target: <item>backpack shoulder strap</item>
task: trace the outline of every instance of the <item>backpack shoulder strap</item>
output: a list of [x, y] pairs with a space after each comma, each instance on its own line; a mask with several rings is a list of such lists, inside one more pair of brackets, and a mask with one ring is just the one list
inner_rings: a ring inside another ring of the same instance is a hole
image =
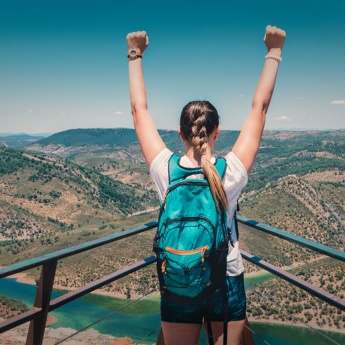
[[222, 179], [224, 178], [226, 170], [226, 161], [224, 157], [219, 157], [221, 158], [217, 158], [215, 164], [214, 163], [216, 170], [217, 170], [220, 177]]
[[[181, 157], [180, 157], [175, 154], [174, 154], [170, 157], [169, 162], [169, 167], [168, 171], [169, 175], [169, 184], [175, 181], [187, 178], [189, 175], [198, 174], [202, 174], [203, 172], [201, 167], [194, 168], [190, 168], [184, 167], [180, 165], [180, 161]], [[226, 160], [222, 157], [217, 159], [216, 158], [215, 167], [221, 179], [224, 177], [226, 169]]]
[[203, 172], [201, 168], [187, 168], [180, 165], [180, 160], [181, 158], [175, 154], [174, 154], [170, 157], [169, 164], [169, 183], [179, 180], [187, 178], [189, 175], [198, 174], [202, 174]]
[[237, 240], [239, 240], [239, 230], [238, 226], [237, 211], [240, 211], [239, 203], [237, 199], [236, 204], [237, 202], [233, 217], [234, 219], [235, 224], [235, 228], [236, 232]]

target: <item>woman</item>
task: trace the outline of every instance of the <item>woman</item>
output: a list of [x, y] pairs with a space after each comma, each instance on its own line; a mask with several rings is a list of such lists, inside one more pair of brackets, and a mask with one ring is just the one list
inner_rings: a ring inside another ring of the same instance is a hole
[[[237, 199], [241, 191], [245, 186], [256, 156], [264, 127], [267, 112], [273, 92], [276, 78], [286, 35], [284, 31], [276, 27], [267, 26], [264, 41], [268, 51], [261, 76], [254, 95], [251, 111], [244, 124], [237, 140], [231, 152], [226, 155], [227, 168], [222, 181], [214, 168], [213, 149], [219, 134], [219, 116], [213, 105], [206, 101], [196, 101], [188, 103], [183, 109], [180, 120], [179, 134], [186, 147], [186, 153], [180, 160], [181, 165], [188, 168], [202, 167], [205, 178], [209, 181], [213, 197], [220, 209], [225, 209], [228, 214], [229, 225], [234, 245], [229, 247], [226, 284], [223, 288], [227, 290], [229, 298], [228, 305], [228, 344], [239, 344], [245, 321], [245, 312], [246, 304], [243, 277], [243, 266], [236, 234], [232, 221]], [[134, 125], [142, 151], [161, 200], [169, 183], [168, 170], [168, 163], [172, 153], [164, 144], [147, 110], [147, 102], [142, 67], [142, 55], [148, 46], [148, 38], [145, 32], [135, 32], [127, 34], [127, 40], [129, 64], [129, 79], [130, 99]], [[219, 297], [222, 293], [218, 291], [213, 295], [211, 310], [207, 315], [202, 315], [199, 309], [192, 310], [188, 308], [161, 300], [161, 311], [162, 327], [165, 344], [191, 345], [197, 344], [202, 326], [202, 320], [211, 321], [212, 332], [215, 344], [223, 344], [223, 312], [218, 309]]]

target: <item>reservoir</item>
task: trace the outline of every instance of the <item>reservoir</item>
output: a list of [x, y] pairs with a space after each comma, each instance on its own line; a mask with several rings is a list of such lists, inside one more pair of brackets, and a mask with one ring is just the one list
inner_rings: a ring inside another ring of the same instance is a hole
[[[153, 332], [158, 329], [160, 324], [159, 305], [159, 298], [152, 296], [146, 297], [135, 303], [131, 300], [122, 299], [95, 294], [90, 294], [49, 313], [59, 320], [49, 327], [56, 328], [62, 327], [80, 330], [94, 323], [93, 328], [104, 334], [109, 334], [119, 337], [131, 337], [135, 343], [146, 344], [154, 344], [158, 334]], [[320, 331], [327, 337], [321, 336], [319, 332], [308, 328], [264, 323], [251, 323], [251, 328], [256, 332], [255, 341], [256, 345], [266, 344], [279, 345], [321, 345], [338, 344], [345, 345], [345, 334], [337, 332]], [[2, 278], [0, 282], [0, 294], [10, 298], [20, 300], [31, 308], [35, 298], [36, 286], [16, 282], [15, 278]], [[258, 277], [246, 280], [247, 287], [252, 286], [254, 279], [257, 284]], [[199, 345], [207, 345], [203, 331]], [[54, 291], [52, 299], [59, 297], [63, 292]], [[263, 275], [260, 280], [267, 280], [271, 276]], [[117, 312], [115, 311], [126, 305], [128, 305]], [[99, 323], [94, 322], [101, 319]], [[151, 332], [151, 336], [147, 337]]]

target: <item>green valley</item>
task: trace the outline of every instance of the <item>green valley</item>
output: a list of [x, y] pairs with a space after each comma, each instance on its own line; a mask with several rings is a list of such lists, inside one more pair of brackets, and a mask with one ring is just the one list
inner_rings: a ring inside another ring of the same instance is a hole
[[[3, 266], [75, 245], [157, 219], [159, 203], [133, 129], [77, 129], [55, 134], [29, 143], [16, 144], [16, 148], [0, 147], [0, 259]], [[331, 131], [265, 131], [254, 168], [240, 199], [241, 215], [343, 251], [345, 246], [345, 130]], [[240, 231], [241, 248], [275, 265], [283, 267], [343, 299], [345, 294], [345, 265], [287, 242], [241, 226]], [[338, 314], [334, 308], [326, 308], [278, 279], [274, 279], [256, 286], [247, 293], [250, 298], [248, 313], [252, 319], [267, 320], [294, 321], [286, 313], [282, 313], [274, 303], [287, 307], [306, 322], [313, 323], [319, 327], [330, 327], [334, 329], [345, 329], [344, 313]], [[62, 289], [72, 289], [78, 287], [146, 256], [151, 256], [153, 230], [130, 239], [59, 262], [55, 285]], [[154, 268], [150, 267], [103, 288], [101, 292], [126, 297], [140, 295], [158, 286]], [[223, 155], [229, 152], [240, 132], [234, 131], [222, 131], [216, 147], [216, 155]], [[183, 148], [177, 131], [159, 131], [170, 150], [180, 153]], [[245, 262], [246, 272], [250, 275], [258, 271], [257, 267]], [[40, 272], [32, 269], [27, 275], [37, 281]], [[274, 300], [270, 305], [262, 295], [268, 296]]]

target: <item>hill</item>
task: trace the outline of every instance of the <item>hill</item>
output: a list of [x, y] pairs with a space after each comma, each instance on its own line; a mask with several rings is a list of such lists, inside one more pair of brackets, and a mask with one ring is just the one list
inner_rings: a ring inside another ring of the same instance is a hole
[[[251, 176], [249, 188], [255, 190], [264, 186], [268, 183], [290, 174], [295, 174], [301, 176], [311, 172], [339, 169], [343, 171], [345, 162], [345, 150], [344, 146], [345, 130], [336, 130], [334, 131], [300, 131], [296, 132], [286, 131], [265, 131], [261, 143], [255, 166]], [[32, 145], [28, 145], [26, 149], [72, 159], [84, 156], [110, 157], [134, 161], [143, 161], [141, 151], [133, 129], [119, 128], [121, 129], [80, 129], [65, 131], [40, 140]], [[239, 131], [231, 131], [223, 130], [220, 135], [215, 148], [216, 155], [224, 155], [230, 150], [239, 135]], [[183, 145], [176, 131], [159, 130], [160, 134], [169, 149], [179, 153], [183, 151]], [[260, 169], [265, 169], [266, 174], [260, 174]]]
[[12, 317], [29, 310], [29, 309], [25, 304], [20, 301], [11, 299], [5, 296], [1, 295], [0, 296], [0, 318], [8, 318]]
[[[133, 130], [129, 129], [95, 129], [83, 130], [79, 129], [58, 133], [26, 147], [26, 151], [7, 148], [0, 148], [0, 213], [2, 242], [0, 249], [0, 260], [4, 265], [57, 250], [125, 229], [157, 218], [158, 201]], [[265, 131], [254, 167], [248, 183], [240, 198], [241, 215], [344, 251], [345, 247], [345, 131]], [[289, 243], [241, 226], [240, 239], [242, 248], [275, 265], [284, 267], [339, 296], [345, 296], [345, 265]], [[145, 256], [152, 255], [151, 248], [153, 231], [139, 235], [136, 239], [127, 239], [104, 248], [61, 261], [56, 279], [56, 286], [65, 289], [75, 288], [122, 267]], [[250, 317], [289, 321], [289, 317], [272, 306], [268, 307], [267, 298], [257, 297], [258, 293], [274, 291], [280, 301], [290, 303], [293, 310], [305, 320], [311, 318], [317, 323], [330, 325], [324, 308], [302, 296], [296, 297], [296, 302], [291, 302], [290, 295], [296, 294], [293, 287], [276, 280], [271, 280], [256, 287], [251, 296]], [[105, 287], [102, 292], [119, 294], [125, 296], [141, 294], [157, 286], [154, 268], [150, 267]], [[223, 155], [229, 151], [237, 138], [239, 132], [223, 131], [216, 146], [216, 154]], [[176, 131], [160, 131], [168, 147], [176, 152], [182, 152], [183, 146]], [[258, 271], [257, 267], [245, 262], [246, 273]], [[336, 319], [337, 325], [332, 321], [332, 327], [344, 328], [345, 320]], [[38, 279], [39, 271], [33, 270], [28, 273], [34, 279]], [[337, 312], [332, 308], [327, 311], [327, 316]]]
[[[91, 156], [119, 158], [134, 161], [143, 161], [139, 144], [134, 129], [118, 128], [116, 129], [75, 129], [57, 133], [49, 137], [40, 140], [31, 145], [27, 145], [26, 149], [35, 151], [47, 154], [51, 154], [72, 159], [85, 155]], [[180, 139], [177, 131], [169, 130], [158, 130], [167, 146], [172, 150], [180, 153], [183, 149], [183, 144]], [[219, 147], [223, 149], [233, 145], [239, 133], [235, 131], [224, 131], [219, 140]]]
[[17, 148], [19, 149], [31, 144], [34, 142], [44, 138], [44, 136], [38, 135], [17, 134], [9, 135], [1, 135], [0, 133], [0, 145], [2, 145], [6, 147]]
[[309, 173], [329, 171], [344, 171], [345, 167], [345, 130], [339, 130], [337, 131], [317, 131], [293, 132], [265, 131], [263, 137], [257, 158], [251, 174], [248, 186], [249, 190], [256, 190], [261, 188], [267, 184], [276, 181], [282, 177], [293, 174], [299, 176], [303, 176]]
[[[150, 210], [158, 207], [158, 202], [133, 129], [79, 129], [62, 132], [40, 140], [36, 144], [26, 147], [32, 151], [1, 150], [0, 173], [2, 177], [2, 212], [3, 216], [21, 214], [20, 219], [27, 219], [23, 223], [32, 224], [25, 212], [35, 219], [36, 228], [40, 228], [42, 233], [53, 233], [52, 227], [91, 229], [102, 227], [104, 220]], [[311, 131], [299, 132], [277, 131], [265, 131], [254, 167], [247, 186], [241, 196], [242, 213], [246, 216], [308, 238], [344, 250], [345, 237], [344, 192], [345, 150], [344, 145], [345, 131]], [[220, 155], [228, 152], [238, 136], [238, 132], [222, 131], [215, 152]], [[178, 152], [183, 149], [177, 131], [168, 131], [160, 130], [161, 134], [168, 147]], [[274, 262], [283, 265], [305, 257], [312, 259], [315, 255], [303, 250], [298, 255], [294, 247], [290, 246], [291, 251]], [[11, 233], [20, 238], [25, 238], [25, 231], [16, 231], [2, 230], [9, 239]], [[277, 250], [282, 250], [282, 243], [274, 239]], [[45, 227], [48, 217], [50, 221]], [[244, 245], [249, 245], [250, 239]]]
[[143, 188], [139, 182], [135, 186], [122, 183], [98, 172], [65, 160], [7, 148], [0, 148], [0, 191], [1, 195], [0, 206], [1, 227], [0, 236], [4, 239], [28, 239], [32, 237], [40, 237], [40, 234], [53, 234], [58, 227], [62, 232], [75, 228], [87, 228], [104, 224], [104, 219], [117, 219], [136, 212], [140, 212], [157, 205], [157, 198], [153, 190]]
[[[115, 169], [119, 169], [121, 177], [131, 178], [127, 184], [101, 173], [70, 161], [55, 157], [38, 154], [31, 152], [0, 147], [0, 260], [2, 265], [7, 265], [33, 257], [42, 255], [117, 232], [144, 222], [148, 219], [152, 220], [152, 214], [145, 217], [145, 211], [157, 208], [158, 200], [155, 192], [147, 185], [149, 178], [146, 170], [140, 181], [137, 177], [147, 167], [143, 164], [111, 162]], [[143, 251], [138, 249], [141, 243], [135, 242], [129, 247], [119, 245], [121, 252], [114, 252], [114, 246], [102, 249], [103, 253], [95, 252], [77, 256], [62, 262], [56, 280], [56, 286], [63, 288], [85, 283], [89, 280], [91, 276], [104, 274], [105, 270], [120, 267], [124, 262], [123, 257], [127, 257], [126, 262], [131, 262], [134, 256], [143, 256]], [[147, 234], [146, 244], [142, 249], [150, 256], [152, 236]], [[29, 273], [36, 281], [39, 277], [39, 271], [32, 269]], [[106, 252], [109, 257], [109, 265], [102, 261]], [[115, 288], [127, 294], [127, 288]], [[90, 254], [93, 260], [86, 260]], [[133, 256], [127, 256], [130, 251]]]

